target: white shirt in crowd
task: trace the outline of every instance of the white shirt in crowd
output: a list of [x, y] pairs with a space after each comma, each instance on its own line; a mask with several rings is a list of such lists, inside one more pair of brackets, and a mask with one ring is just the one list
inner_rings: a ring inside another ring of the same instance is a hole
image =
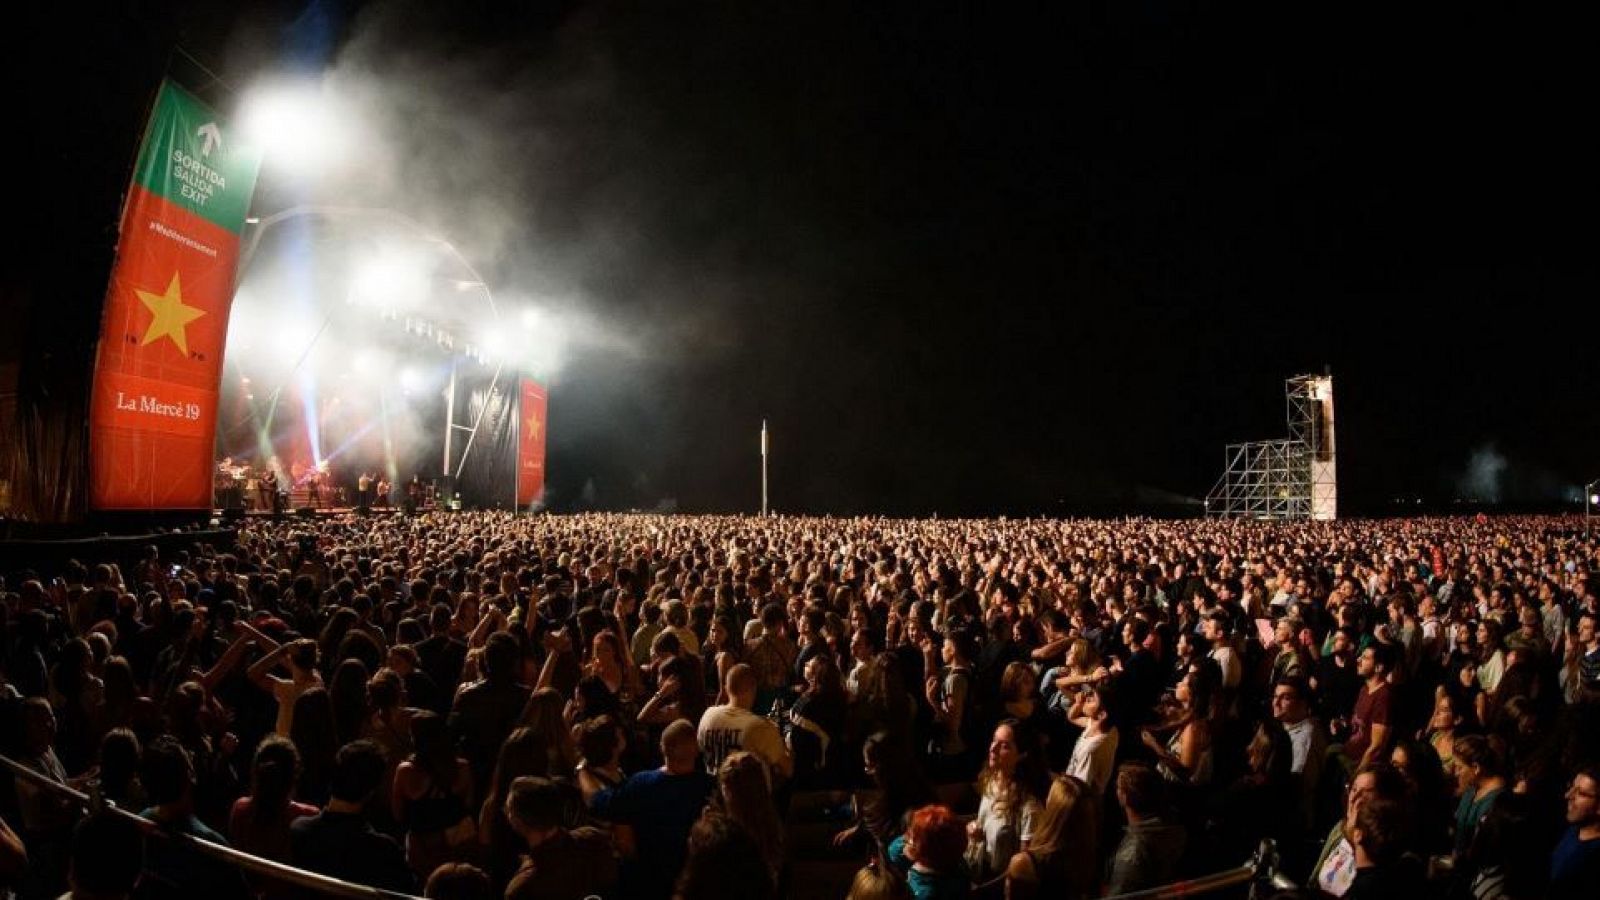
[[1075, 743], [1071, 757], [1065, 770], [1065, 774], [1080, 779], [1087, 785], [1094, 796], [1101, 798], [1105, 796], [1115, 765], [1115, 756], [1119, 741], [1119, 731], [1114, 726], [1106, 732], [1098, 734], [1083, 733]]
[[1040, 802], [1024, 791], [1003, 792], [993, 782], [984, 792], [974, 822], [983, 837], [981, 877], [991, 878], [1005, 871], [1013, 855], [1021, 851], [1023, 844], [1031, 841], [1036, 820], [1042, 810]]
[[1242, 666], [1238, 654], [1229, 646], [1225, 644], [1220, 644], [1211, 650], [1209, 656], [1218, 663], [1222, 677], [1222, 686], [1226, 689], [1236, 689], [1239, 685], [1242, 678]]
[[767, 763], [769, 769], [782, 772], [788, 769], [789, 752], [775, 723], [746, 709], [732, 705], [720, 705], [707, 708], [700, 721], [697, 736], [703, 762], [708, 772], [715, 775], [724, 760], [733, 753], [741, 750], [751, 752]]
[[1291, 741], [1292, 753], [1291, 771], [1295, 774], [1305, 773], [1307, 763], [1312, 754], [1313, 746], [1319, 736], [1319, 729], [1315, 720], [1309, 716], [1296, 723], [1283, 725]]

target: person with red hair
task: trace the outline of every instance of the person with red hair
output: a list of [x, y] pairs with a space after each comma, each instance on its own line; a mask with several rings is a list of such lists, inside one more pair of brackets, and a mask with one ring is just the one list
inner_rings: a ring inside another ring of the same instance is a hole
[[889, 862], [905, 879], [910, 895], [915, 900], [955, 900], [969, 896], [972, 887], [964, 861], [967, 840], [965, 824], [944, 805], [929, 805], [915, 811], [911, 816], [906, 833], [892, 842], [888, 851]]

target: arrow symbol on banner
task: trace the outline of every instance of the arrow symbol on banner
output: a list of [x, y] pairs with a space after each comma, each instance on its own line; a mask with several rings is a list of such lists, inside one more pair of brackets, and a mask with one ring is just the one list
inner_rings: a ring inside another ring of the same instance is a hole
[[215, 147], [219, 147], [222, 143], [222, 137], [219, 127], [213, 122], [209, 122], [197, 128], [197, 135], [202, 136], [204, 140], [202, 155], [208, 157]]

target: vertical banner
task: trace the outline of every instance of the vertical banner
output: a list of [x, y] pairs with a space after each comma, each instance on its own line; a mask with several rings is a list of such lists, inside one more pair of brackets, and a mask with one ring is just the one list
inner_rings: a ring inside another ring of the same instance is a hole
[[547, 395], [546, 389], [528, 377], [520, 379], [519, 428], [517, 462], [517, 506], [521, 508], [529, 506], [542, 498], [545, 482]]
[[495, 374], [468, 371], [462, 377], [467, 409], [466, 420], [475, 423], [476, 429], [457, 461], [459, 473], [455, 486], [465, 508], [494, 509], [516, 508], [515, 495], [518, 477], [519, 437], [523, 428], [518, 421], [522, 413], [520, 382], [515, 378], [500, 378]]
[[168, 80], [161, 85], [141, 147], [121, 224], [119, 244], [106, 299], [90, 407], [90, 507], [99, 510], [209, 508], [212, 504], [212, 459], [222, 361], [242, 231], [259, 165], [258, 154], [236, 145], [214, 111]]

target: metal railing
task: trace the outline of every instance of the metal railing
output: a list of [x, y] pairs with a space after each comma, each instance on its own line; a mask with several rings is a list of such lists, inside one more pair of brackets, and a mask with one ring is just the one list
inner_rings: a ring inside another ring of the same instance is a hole
[[1262, 841], [1254, 856], [1245, 865], [1209, 875], [1144, 890], [1115, 895], [1102, 900], [1172, 900], [1206, 894], [1244, 885], [1251, 885], [1251, 897], [1257, 896], [1259, 888], [1264, 886], [1274, 889], [1292, 889], [1299, 886], [1279, 872], [1276, 846], [1271, 839]]
[[259, 876], [331, 896], [361, 900], [420, 900], [415, 896], [348, 882], [290, 866], [187, 835], [173, 834], [164, 830], [157, 823], [77, 790], [8, 757], [0, 755], [0, 767], [10, 771], [16, 777], [80, 805], [86, 811], [102, 808], [137, 824], [149, 839], [170, 841], [221, 862]]
[[[8, 757], [0, 755], [0, 766], [18, 778], [79, 804], [86, 811], [101, 808], [136, 823], [148, 838], [171, 841], [189, 847], [197, 852], [256, 875], [328, 895], [356, 900], [420, 900], [415, 896], [348, 882], [290, 866], [187, 835], [178, 835], [165, 831], [157, 823], [77, 790]], [[1269, 839], [1262, 841], [1255, 855], [1243, 865], [1213, 874], [1140, 891], [1119, 894], [1102, 900], [1174, 900], [1201, 895], [1244, 885], [1252, 885], [1251, 895], [1255, 897], [1258, 888], [1291, 889], [1298, 886], [1277, 871], [1278, 857], [1274, 842]]]

